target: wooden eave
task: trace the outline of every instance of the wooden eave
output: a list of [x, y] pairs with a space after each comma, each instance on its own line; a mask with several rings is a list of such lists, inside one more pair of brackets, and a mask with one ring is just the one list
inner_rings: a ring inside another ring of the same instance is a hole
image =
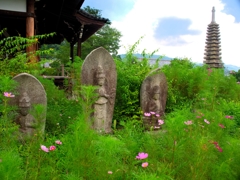
[[75, 12], [74, 16], [76, 17], [78, 21], [86, 25], [96, 25], [103, 26], [109, 21], [108, 19], [100, 18], [96, 19], [98, 18], [93, 18], [89, 16], [84, 15], [87, 13], [83, 13], [82, 9], [81, 11], [79, 11]]
[[109, 21], [108, 19], [96, 17], [89, 14], [82, 10], [78, 10], [80, 11], [76, 11], [74, 15], [80, 24], [84, 25], [82, 41], [83, 43], [86, 40], [101, 28], [106, 24], [110, 22]]
[[20, 19], [24, 19], [29, 16], [34, 16], [33, 14], [29, 14], [25, 12], [10, 11], [8, 10], [0, 10], [0, 17], [8, 18], [12, 18], [17, 19], [15, 18]]
[[19, 35], [25, 38], [26, 34], [26, 18], [30, 16], [35, 18], [35, 22], [36, 34], [46, 34], [54, 32], [57, 34], [53, 37], [47, 39], [40, 43], [58, 44], [62, 42], [65, 37], [69, 43], [74, 43], [78, 42], [79, 36], [81, 29], [81, 27], [84, 23], [84, 27], [81, 42], [85, 41], [107, 23], [110, 21], [108, 19], [96, 17], [87, 13], [80, 8], [85, 0], [41, 0], [35, 2], [35, 14], [30, 14], [30, 13], [0, 10], [0, 21], [1, 29], [8, 28], [9, 36], [15, 36]]

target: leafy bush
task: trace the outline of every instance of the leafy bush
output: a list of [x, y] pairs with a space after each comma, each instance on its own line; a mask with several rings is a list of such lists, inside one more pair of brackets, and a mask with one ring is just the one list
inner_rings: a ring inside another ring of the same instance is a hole
[[[76, 62], [70, 69], [70, 74], [73, 81], [74, 98], [67, 98], [65, 91], [57, 88], [52, 81], [39, 76], [42, 72], [40, 64], [28, 66], [29, 72], [35, 73], [47, 92], [48, 103], [45, 139], [36, 134], [24, 143], [19, 141], [16, 133], [18, 128], [12, 121], [11, 107], [7, 103], [10, 97], [0, 96], [1, 111], [0, 122], [0, 179], [18, 179], [22, 180], [31, 179], [67, 179], [71, 180], [84, 179], [172, 179], [180, 180], [185, 179], [240, 179], [239, 151], [240, 145], [240, 121], [239, 86], [233, 76], [225, 76], [221, 69], [211, 70], [204, 66], [198, 66], [186, 59], [174, 59], [170, 66], [165, 66], [160, 70], [165, 73], [168, 83], [168, 91], [167, 108], [160, 131], [145, 131], [141, 119], [142, 113], [139, 106], [139, 92], [141, 84], [148, 73], [157, 66], [148, 65], [147, 54], [143, 52], [145, 58], [139, 62], [132, 56], [137, 43], [131, 49], [124, 60], [115, 59], [117, 65], [118, 75], [117, 97], [115, 107], [114, 118], [121, 127], [115, 128], [113, 134], [99, 134], [90, 128], [92, 120], [89, 115], [93, 112], [92, 105], [95, 100], [96, 94], [94, 93], [95, 87], [82, 86], [79, 80], [81, 61]], [[6, 63], [6, 70], [0, 78], [0, 92], [14, 92], [14, 84], [10, 77], [13, 67]], [[139, 153], [144, 154], [144, 158], [139, 158]], [[20, 62], [19, 66], [24, 68]]]
[[117, 122], [122, 121], [127, 121], [131, 119], [139, 119], [142, 114], [140, 107], [139, 108], [140, 102], [140, 88], [143, 81], [148, 73], [153, 69], [157, 67], [157, 63], [153, 66], [150, 65], [148, 61], [148, 56], [151, 56], [154, 52], [148, 55], [144, 50], [142, 54], [144, 58], [140, 61], [133, 55], [140, 41], [140, 40], [132, 46], [127, 53], [126, 57], [122, 59], [115, 59], [117, 70], [117, 83], [116, 98], [116, 102], [114, 112], [114, 118]]
[[68, 99], [64, 90], [61, 90], [57, 88], [54, 84], [52, 80], [46, 79], [45, 79], [41, 77], [38, 78], [43, 85], [45, 89], [47, 96], [47, 107], [46, 128], [46, 132], [49, 134], [53, 134], [58, 135], [63, 133], [68, 129], [66, 128], [76, 120], [76, 116], [82, 112], [82, 108], [78, 98], [74, 99]]

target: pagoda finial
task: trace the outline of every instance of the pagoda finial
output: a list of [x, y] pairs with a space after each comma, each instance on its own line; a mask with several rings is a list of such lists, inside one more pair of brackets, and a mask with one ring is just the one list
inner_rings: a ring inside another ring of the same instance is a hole
[[212, 23], [215, 23], [215, 7], [213, 7], [212, 10]]

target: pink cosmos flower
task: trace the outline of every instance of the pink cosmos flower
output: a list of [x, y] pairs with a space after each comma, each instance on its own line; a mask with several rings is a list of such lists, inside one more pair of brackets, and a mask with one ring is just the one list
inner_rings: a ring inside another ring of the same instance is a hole
[[49, 150], [46, 146], [42, 145], [40, 146], [43, 151], [45, 152], [49, 152]]
[[216, 146], [218, 146], [218, 142], [215, 141], [211, 143], [214, 144]]
[[145, 168], [148, 166], [148, 162], [144, 162], [143, 164], [142, 162], [142, 167]]
[[208, 68], [208, 75], [209, 77], [212, 72], [212, 69]]
[[234, 117], [232, 116], [228, 115], [224, 116], [229, 119], [232, 119]]
[[151, 111], [149, 112], [152, 114], [157, 114], [155, 112]]
[[146, 112], [145, 111], [144, 116], [148, 117], [152, 115], [151, 114]]
[[108, 171], [108, 174], [113, 174], [113, 172], [112, 171]]
[[189, 125], [193, 124], [192, 120], [190, 120], [183, 122], [187, 125]]
[[56, 146], [51, 146], [50, 145], [49, 150], [52, 151], [56, 150]]
[[159, 114], [155, 114], [156, 118], [157, 117], [161, 116]]
[[210, 122], [206, 119], [204, 119], [204, 122], [208, 124], [210, 124]]
[[219, 152], [222, 152], [223, 151], [221, 147], [219, 146], [218, 142], [215, 141], [211, 143], [214, 144], [216, 148], [217, 148]]
[[159, 119], [158, 122], [159, 126], [160, 125], [164, 124], [164, 120]]
[[56, 140], [55, 143], [59, 145], [62, 145], [62, 142], [60, 140]]
[[214, 146], [217, 148], [219, 152], [222, 152], [223, 151], [221, 147], [218, 145]]
[[138, 152], [138, 156], [136, 156], [136, 159], [142, 160], [140, 159], [146, 159], [148, 156], [148, 154], [143, 152], [139, 153]]
[[15, 97], [15, 95], [14, 95], [10, 92], [4, 92], [4, 96], [7, 97]]
[[222, 124], [219, 124], [219, 127], [224, 128], [226, 127]]

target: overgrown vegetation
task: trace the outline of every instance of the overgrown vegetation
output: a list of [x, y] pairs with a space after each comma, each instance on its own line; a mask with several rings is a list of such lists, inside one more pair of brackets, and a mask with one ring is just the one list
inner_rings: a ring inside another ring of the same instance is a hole
[[[47, 179], [71, 180], [88, 179], [154, 179], [174, 179], [178, 180], [193, 179], [202, 180], [209, 179], [213, 180], [218, 179], [239, 179], [240, 159], [239, 149], [240, 145], [240, 110], [239, 97], [240, 87], [233, 76], [225, 76], [222, 69], [209, 69], [204, 66], [197, 66], [187, 59], [174, 59], [170, 66], [164, 66], [160, 71], [165, 73], [168, 83], [168, 95], [166, 112], [161, 130], [152, 132], [144, 131], [141, 119], [143, 114], [139, 107], [139, 92], [141, 84], [148, 73], [157, 67], [157, 62], [154, 66], [149, 65], [147, 53], [143, 52], [145, 58], [141, 62], [134, 58], [133, 54], [139, 42], [137, 42], [129, 51], [125, 59], [115, 59], [118, 75], [117, 97], [115, 107], [114, 118], [119, 126], [115, 127], [113, 134], [101, 135], [92, 130], [87, 120], [92, 111], [91, 105], [94, 101], [94, 87], [81, 87], [80, 77], [81, 61], [77, 61], [69, 68], [74, 86], [73, 92], [74, 98], [68, 99], [64, 90], [60, 90], [54, 85], [52, 80], [45, 79], [40, 76], [43, 71], [41, 63], [30, 66], [26, 63], [26, 57], [21, 56], [22, 60], [15, 68], [10, 64], [14, 57], [10, 59], [2, 59], [0, 63], [6, 62], [5, 68], [1, 69], [0, 84], [0, 113], [0, 179], [22, 180]], [[4, 92], [14, 92], [15, 84], [11, 78], [16, 74], [22, 72], [33, 73], [42, 83], [47, 93], [48, 105], [47, 110], [46, 131], [44, 140], [39, 134], [34, 135], [28, 142], [22, 143], [18, 141], [17, 134], [18, 126], [13, 123], [13, 109], [8, 103], [10, 96], [3, 96]], [[139, 152], [143, 152], [144, 157], [140, 158]], [[82, 100], [82, 94], [86, 99]]]

